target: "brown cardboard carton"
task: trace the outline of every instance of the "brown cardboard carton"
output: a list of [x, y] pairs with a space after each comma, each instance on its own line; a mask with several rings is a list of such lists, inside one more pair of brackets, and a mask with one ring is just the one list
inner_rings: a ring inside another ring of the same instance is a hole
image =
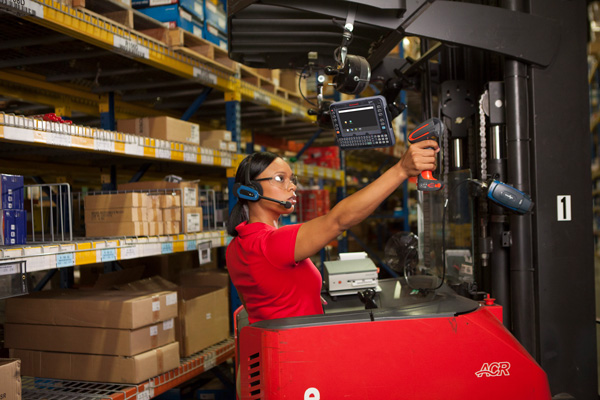
[[109, 223], [132, 222], [141, 222], [148, 221], [147, 208], [135, 207], [131, 207], [127, 208], [103, 209], [85, 209], [85, 219], [86, 223], [94, 222]]
[[173, 318], [177, 316], [177, 292], [171, 291], [131, 293], [111, 290], [55, 290], [35, 292], [25, 296], [10, 298], [6, 300], [6, 323], [13, 323], [72, 326], [80, 326], [122, 329], [135, 329]]
[[183, 194], [183, 206], [198, 206], [198, 181], [187, 181], [176, 183], [177, 182], [159, 181], [141, 181], [139, 182], [132, 182], [117, 185], [119, 190], [159, 190], [178, 189], [174, 192], [179, 195]]
[[164, 208], [162, 209], [163, 219], [164, 222], [170, 222], [181, 221], [182, 219], [182, 211], [181, 207], [178, 207], [174, 208]]
[[[186, 357], [213, 345], [229, 337], [229, 300], [227, 287], [209, 286], [201, 286], [198, 279], [190, 278], [190, 287], [185, 285], [178, 287], [179, 311], [179, 316], [176, 322], [176, 336], [180, 346], [181, 357]], [[119, 286], [120, 290], [172, 290], [176, 285], [158, 276]], [[213, 276], [213, 282], [225, 283], [224, 277], [220, 274], [218, 277]]]
[[159, 199], [159, 208], [163, 209], [166, 208], [172, 208], [181, 207], [181, 200], [179, 196], [169, 195], [161, 195], [156, 195]]
[[139, 207], [143, 208], [151, 206], [149, 196], [145, 193], [119, 193], [117, 194], [109, 194], [89, 195], [84, 198], [85, 210], [100, 209], [118, 209], [134, 207]]
[[150, 117], [121, 120], [117, 120], [117, 130], [121, 132], [129, 133], [159, 139], [180, 142], [195, 145], [199, 145], [200, 141], [200, 130], [199, 125], [178, 119], [165, 116], [159, 117]]
[[210, 139], [203, 139], [201, 145], [202, 147], [206, 148], [219, 150], [223, 151], [227, 151], [228, 149], [228, 142], [220, 139], [214, 138]]
[[174, 318], [165, 321], [133, 330], [90, 327], [20, 324], [5, 323], [5, 348], [63, 352], [72, 353], [80, 353], [108, 355], [133, 356], [175, 341], [175, 333]]
[[180, 362], [179, 357], [179, 343], [175, 342], [131, 357], [38, 351], [33, 350], [11, 349], [11, 356], [22, 360], [22, 375], [44, 378], [89, 381], [137, 384], [178, 367]]
[[179, 292], [180, 299], [179, 334], [181, 349], [181, 354], [184, 358], [226, 339], [229, 335], [229, 301], [227, 288], [207, 287], [182, 287]]
[[99, 222], [97, 223], [93, 222], [87, 223], [85, 224], [86, 232], [86, 237], [96, 237], [119, 236], [146, 236], [150, 235], [149, 224], [148, 222], [129, 222], [109, 223]]
[[21, 361], [17, 359], [0, 359], [0, 400], [21, 400]]
[[203, 146], [203, 141], [214, 140], [231, 141], [232, 139], [232, 135], [231, 131], [225, 130], [211, 130], [207, 131], [202, 131], [201, 134], [201, 146]]

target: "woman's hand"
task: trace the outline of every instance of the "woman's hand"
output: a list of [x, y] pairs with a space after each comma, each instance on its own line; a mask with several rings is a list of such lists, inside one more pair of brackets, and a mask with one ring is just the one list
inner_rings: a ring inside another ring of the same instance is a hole
[[436, 169], [436, 154], [440, 151], [438, 143], [433, 140], [424, 140], [410, 145], [406, 153], [401, 158], [397, 165], [406, 176], [407, 177], [417, 176], [423, 171]]

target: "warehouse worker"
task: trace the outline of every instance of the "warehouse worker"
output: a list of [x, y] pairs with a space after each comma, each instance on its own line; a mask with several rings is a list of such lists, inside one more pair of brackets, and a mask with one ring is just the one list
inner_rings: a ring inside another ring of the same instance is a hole
[[345, 231], [366, 218], [409, 177], [416, 176], [422, 171], [436, 169], [436, 154], [440, 151], [436, 141], [426, 140], [411, 145], [400, 161], [363, 189], [342, 200], [326, 214], [304, 223], [278, 227], [279, 216], [291, 213], [296, 205], [297, 180], [287, 162], [275, 154], [267, 152], [254, 153], [242, 161], [236, 172], [234, 191], [239, 200], [231, 212], [227, 226], [228, 233], [234, 238], [226, 250], [226, 260], [229, 273], [248, 314], [250, 323], [271, 319], [322, 314], [321, 292], [322, 276], [309, 258]]

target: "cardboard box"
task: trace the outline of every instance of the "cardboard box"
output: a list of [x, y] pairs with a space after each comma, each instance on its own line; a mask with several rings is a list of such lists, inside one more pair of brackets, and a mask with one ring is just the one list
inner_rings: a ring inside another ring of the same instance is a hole
[[[178, 119], [165, 116], [159, 117], [150, 117], [121, 120], [117, 120], [117, 130], [123, 132], [159, 139], [178, 142], [182, 142], [187, 144], [200, 145], [200, 130], [199, 125]], [[155, 7], [159, 14], [161, 8], [173, 8], [177, 9], [177, 6], [167, 6], [165, 7]], [[152, 10], [152, 8], [142, 11]]]
[[5, 348], [78, 353], [109, 355], [133, 356], [175, 341], [175, 331], [174, 318], [159, 323], [133, 330], [85, 327], [21, 324], [5, 323]]
[[24, 180], [23, 176], [18, 175], [0, 174], [0, 188], [1, 202], [0, 209], [8, 210], [9, 209], [16, 209], [20, 210], [24, 209]]
[[145, 193], [120, 193], [116, 194], [107, 194], [89, 195], [84, 198], [84, 206], [85, 210], [100, 209], [119, 209], [135, 207], [140, 208], [145, 208], [151, 206], [150, 196]]
[[181, 207], [178, 207], [174, 208], [163, 208], [162, 210], [163, 218], [163, 222], [170, 222], [181, 221], [182, 219], [182, 211]]
[[[190, 281], [178, 287], [179, 311], [179, 317], [176, 323], [177, 328], [176, 332], [180, 347], [180, 353], [182, 357], [186, 357], [205, 349], [229, 337], [229, 299], [227, 287], [200, 285], [198, 276], [192, 276], [195, 274], [189, 274]], [[171, 282], [157, 276], [151, 278], [119, 286], [120, 290], [137, 290], [141, 289], [148, 290], [171, 290], [176, 286]], [[224, 283], [224, 276], [216, 277], [212, 277], [219, 280], [213, 282]]]
[[214, 138], [212, 139], [203, 139], [201, 145], [201, 147], [223, 151], [227, 151], [228, 149], [228, 142], [220, 139]]
[[89, 223], [86, 222], [85, 228], [86, 232], [86, 237], [103, 237], [126, 236], [150, 236], [149, 223], [147, 222], [135, 222], [105, 223], [101, 222], [97, 223], [93, 222]]
[[161, 190], [176, 189], [175, 193], [179, 195], [183, 195], [183, 206], [197, 206], [199, 197], [198, 194], [198, 182], [196, 181], [173, 182], [163, 181], [142, 181], [140, 182], [132, 182], [118, 185], [118, 190], [146, 190], [150, 191], [155, 190]]
[[183, 233], [188, 233], [201, 232], [203, 228], [202, 207], [185, 207], [184, 210], [184, 217], [183, 226], [184, 230]]
[[148, 221], [148, 209], [139, 207], [132, 207], [128, 208], [104, 209], [86, 209], [84, 214], [86, 223], [93, 222], [109, 223], [132, 222], [141, 222]]
[[27, 212], [24, 210], [19, 210], [14, 209], [10, 210], [0, 210], [0, 244], [7, 245], [13, 245], [26, 244], [27, 234]]
[[45, 352], [33, 350], [11, 349], [10, 353], [12, 357], [21, 359], [22, 365], [22, 375], [44, 378], [104, 382], [137, 384], [178, 367], [180, 363], [179, 356], [179, 344], [175, 342], [131, 357], [52, 352]]
[[0, 399], [5, 400], [21, 400], [21, 361], [17, 359], [0, 359]]
[[172, 291], [128, 293], [112, 290], [55, 290], [35, 292], [25, 296], [10, 298], [6, 300], [6, 323], [96, 327], [122, 329], [135, 329], [173, 318], [177, 316], [177, 292]]
[[159, 199], [159, 208], [164, 209], [164, 208], [168, 208], [181, 207], [181, 200], [179, 196], [169, 195], [170, 194], [162, 195], [156, 195]]
[[179, 324], [181, 344], [181, 355], [185, 357], [193, 354], [224, 340], [229, 337], [229, 301], [227, 288], [208, 287], [182, 287], [179, 293], [181, 300], [179, 304], [180, 310]]
[[225, 130], [210, 130], [208, 131], [202, 131], [201, 134], [201, 146], [204, 141], [214, 140], [231, 141], [232, 141], [232, 135], [231, 131]]

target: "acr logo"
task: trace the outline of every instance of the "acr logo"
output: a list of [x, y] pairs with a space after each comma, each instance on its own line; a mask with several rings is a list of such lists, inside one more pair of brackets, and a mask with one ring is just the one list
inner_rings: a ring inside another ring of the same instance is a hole
[[509, 371], [510, 367], [510, 362], [494, 362], [492, 363], [484, 363], [480, 370], [474, 373], [478, 377], [483, 377], [483, 376], [487, 377], [508, 376], [510, 375]]

